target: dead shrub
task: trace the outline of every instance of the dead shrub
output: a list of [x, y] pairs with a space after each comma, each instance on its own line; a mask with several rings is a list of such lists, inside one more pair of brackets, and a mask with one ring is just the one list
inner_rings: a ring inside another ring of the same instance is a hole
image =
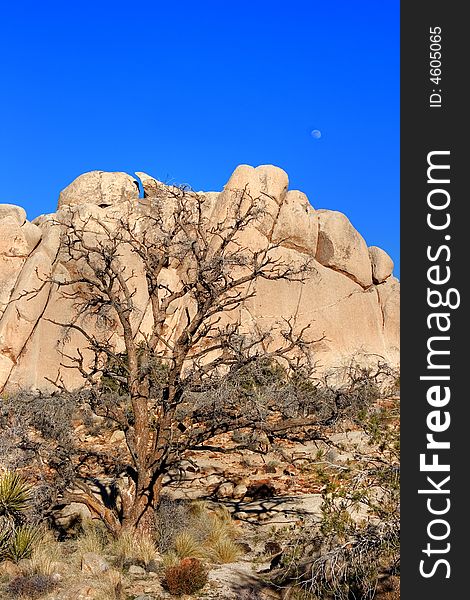
[[47, 575], [34, 574], [32, 575], [25, 575], [16, 577], [10, 581], [7, 587], [7, 593], [13, 598], [27, 598], [32, 600], [40, 597], [54, 590], [56, 586], [56, 583], [52, 577]]
[[185, 558], [176, 565], [167, 567], [165, 571], [165, 577], [163, 581], [163, 585], [171, 595], [179, 596], [185, 594], [192, 594], [202, 589], [207, 582], [208, 578], [207, 570], [201, 561], [195, 558]]

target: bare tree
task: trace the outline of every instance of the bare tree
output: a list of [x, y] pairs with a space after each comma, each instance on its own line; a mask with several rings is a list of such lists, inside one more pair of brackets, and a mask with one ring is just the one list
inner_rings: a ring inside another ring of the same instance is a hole
[[[86, 398], [94, 413], [111, 421], [124, 432], [128, 455], [116, 480], [116, 501], [113, 506], [100, 500], [85, 479], [77, 480], [65, 498], [83, 503], [116, 534], [121, 528], [147, 528], [161, 494], [163, 476], [190, 450], [225, 450], [210, 444], [212, 439], [221, 433], [256, 429], [275, 439], [295, 427], [312, 425], [316, 419], [288, 417], [266, 394], [256, 393], [260, 373], [268, 383], [281, 368], [285, 377], [307, 378], [311, 366], [307, 327], [297, 328], [294, 318], [283, 320], [269, 332], [242, 322], [240, 309], [256, 294], [256, 283], [261, 280], [302, 282], [311, 268], [307, 260], [292, 265], [283, 260], [279, 245], [256, 233], [255, 227], [268, 218], [262, 197], [252, 197], [248, 188], [232, 193], [230, 205], [209, 208], [209, 199], [185, 188], [160, 186], [153, 197], [143, 199], [139, 207], [121, 208], [102, 220], [96, 214], [72, 208], [62, 220], [61, 262], [67, 264], [69, 274], [52, 277], [52, 282], [74, 306], [74, 318], [68, 322], [51, 321], [63, 328], [65, 339], [74, 331], [87, 340], [79, 349], [63, 351], [63, 367], [79, 370], [85, 382]], [[60, 388], [65, 387], [60, 377], [54, 383]]]

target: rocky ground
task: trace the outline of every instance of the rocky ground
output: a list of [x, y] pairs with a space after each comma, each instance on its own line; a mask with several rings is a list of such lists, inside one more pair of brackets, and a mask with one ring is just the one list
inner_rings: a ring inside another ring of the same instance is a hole
[[[235, 561], [228, 564], [209, 564], [208, 582], [195, 597], [208, 600], [225, 599], [230, 600], [282, 598], [282, 594], [266, 582], [273, 559], [288, 540], [290, 531], [308, 521], [310, 526], [321, 517], [322, 491], [325, 485], [324, 469], [342, 471], [354, 460], [356, 453], [369, 450], [365, 433], [354, 429], [351, 423], [344, 423], [340, 428], [330, 432], [328, 441], [284, 442], [266, 454], [246, 451], [230, 453], [193, 453], [183, 465], [183, 469], [169, 475], [165, 494], [170, 498], [191, 501], [204, 499], [208, 511], [223, 506], [231, 512], [236, 533], [235, 537], [243, 552]], [[72, 542], [63, 542], [62, 558], [49, 568], [57, 586], [51, 593], [41, 596], [46, 600], [113, 600], [118, 598], [137, 600], [161, 600], [173, 597], [162, 586], [164, 557], [159, 556], [146, 568], [137, 562], [116, 570], [114, 556], [87, 553], [79, 558]], [[3, 562], [1, 569], [2, 592], [0, 587], [0, 598], [14, 598], [5, 591], [12, 578], [28, 571], [28, 561], [20, 561], [19, 565]], [[86, 439], [87, 444], [116, 452], [123, 441], [119, 434], [107, 431]], [[64, 527], [74, 518], [74, 510], [79, 507], [71, 506], [57, 518]], [[230, 448], [230, 439], [219, 439], [220, 444]], [[77, 436], [81, 435], [81, 426], [77, 423]], [[116, 587], [122, 590], [122, 596], [116, 595]], [[382, 595], [391, 600], [400, 596]], [[396, 593], [391, 589], [383, 594]]]

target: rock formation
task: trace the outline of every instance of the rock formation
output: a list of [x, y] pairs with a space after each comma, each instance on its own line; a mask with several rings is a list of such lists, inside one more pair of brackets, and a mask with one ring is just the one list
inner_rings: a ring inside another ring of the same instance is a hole
[[[314, 209], [302, 192], [288, 189], [288, 176], [280, 169], [266, 164], [256, 168], [242, 164], [235, 171], [222, 191], [204, 193], [208, 222], [218, 223], [229, 210], [234, 194], [241, 189], [248, 189], [253, 197], [262, 196], [265, 202], [265, 213], [243, 242], [253, 247], [268, 240], [279, 244], [278, 252], [282, 260], [295, 262], [308, 255], [314, 267], [305, 283], [261, 280], [256, 283], [256, 295], [248, 300], [240, 311], [247, 325], [268, 327], [282, 317], [294, 316], [300, 325], [311, 323], [312, 336], [325, 338], [314, 350], [322, 369], [337, 364], [358, 352], [381, 356], [392, 364], [398, 364], [399, 338], [399, 282], [392, 276], [393, 262], [384, 251], [376, 247], [369, 247], [344, 214], [335, 211]], [[0, 390], [13, 391], [20, 389], [42, 390], [53, 389], [58, 374], [70, 388], [83, 382], [78, 373], [62, 367], [63, 331], [53, 321], [63, 322], [74, 318], [74, 303], [63, 296], [51, 279], [58, 281], [74, 268], [62, 257], [60, 245], [61, 224], [73, 214], [86, 221], [90, 216], [98, 223], [116, 223], [116, 216], [123, 211], [134, 211], [164, 185], [144, 173], [137, 173], [144, 190], [144, 198], [139, 198], [139, 183], [127, 174], [94, 171], [80, 176], [61, 192], [57, 212], [28, 222], [23, 208], [6, 204], [0, 206]], [[134, 255], [127, 258], [135, 280], [135, 303], [139, 310], [145, 328], [145, 313], [148, 299], [144, 276]], [[86, 347], [85, 340], [75, 331], [66, 339], [66, 348], [73, 349]], [[163, 209], [166, 218], [171, 219], [172, 207], [170, 197]], [[168, 277], [180, 277], [168, 268]], [[178, 316], [177, 310], [174, 316], [176, 328]]]

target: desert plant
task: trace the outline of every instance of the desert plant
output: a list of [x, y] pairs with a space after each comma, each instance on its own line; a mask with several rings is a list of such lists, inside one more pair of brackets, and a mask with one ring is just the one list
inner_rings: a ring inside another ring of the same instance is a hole
[[159, 554], [155, 543], [150, 535], [145, 533], [139, 533], [135, 531], [126, 530], [111, 542], [110, 547], [111, 552], [118, 557], [118, 562], [123, 564], [129, 561], [136, 561], [142, 564], [146, 567], [156, 559], [157, 559]]
[[12, 471], [6, 471], [0, 475], [0, 515], [12, 519], [17, 522], [28, 507], [31, 499], [31, 487], [28, 483], [19, 473]]
[[181, 560], [179, 556], [177, 555], [175, 551], [171, 550], [163, 554], [163, 567], [165, 568], [179, 564], [180, 560]]
[[236, 539], [238, 531], [233, 521], [229, 510], [225, 507], [218, 507], [214, 510], [210, 510], [206, 507], [204, 508], [199, 508], [199, 512], [195, 514], [193, 518], [188, 525], [188, 529], [196, 539], [205, 545], [209, 545], [217, 541], [222, 538], [230, 538]]
[[60, 544], [55, 539], [51, 531], [45, 529], [41, 534], [41, 543], [34, 546], [31, 557], [26, 566], [22, 569], [24, 574], [33, 575], [40, 575], [51, 576], [56, 570], [56, 565], [62, 558], [62, 549]]
[[15, 528], [10, 538], [7, 548], [7, 556], [6, 557], [16, 562], [24, 558], [30, 558], [35, 547], [43, 535], [43, 531], [40, 527], [32, 525], [23, 525]]
[[15, 598], [25, 598], [33, 600], [42, 596], [54, 590], [57, 584], [51, 576], [45, 575], [34, 574], [32, 575], [24, 575], [16, 577], [10, 581], [7, 586], [6, 590], [10, 597]]
[[191, 522], [205, 512], [205, 504], [202, 502], [196, 502], [190, 503], [183, 501], [173, 500], [165, 496], [163, 496], [155, 516], [155, 521], [154, 528], [158, 550], [163, 553], [168, 552], [174, 545], [175, 537], [182, 531], [188, 528]]
[[190, 516], [194, 518], [203, 517], [207, 514], [208, 509], [208, 505], [206, 501], [202, 500], [194, 500], [189, 503], [188, 511]]
[[181, 559], [188, 558], [202, 558], [205, 553], [204, 545], [194, 535], [191, 531], [182, 531], [175, 537], [174, 544], [174, 551]]
[[192, 594], [202, 589], [207, 582], [208, 578], [207, 574], [207, 570], [200, 560], [193, 558], [186, 558], [181, 560], [176, 566], [170, 566], [165, 569], [165, 576], [163, 582], [164, 587], [168, 590], [170, 594], [177, 596], [184, 594]]
[[206, 547], [205, 554], [207, 559], [214, 563], [221, 564], [231, 563], [237, 561], [242, 554], [242, 549], [238, 544], [228, 537], [220, 537], [212, 542]]
[[80, 556], [88, 552], [99, 554], [103, 552], [109, 540], [107, 533], [102, 523], [95, 520], [87, 519], [82, 521], [81, 526], [81, 531], [76, 541], [76, 546], [77, 552]]
[[112, 569], [102, 574], [98, 586], [96, 600], [123, 600], [126, 596], [124, 590], [124, 581], [121, 573], [114, 569]]
[[[292, 536], [284, 553], [280, 569], [275, 577], [276, 583], [297, 589], [296, 593], [313, 599], [322, 598], [371, 600], [374, 596], [379, 579], [385, 575], [393, 575], [399, 572], [399, 458], [398, 399], [387, 398], [386, 402], [380, 401], [357, 414], [357, 424], [361, 424], [363, 432], [369, 437], [369, 450], [355, 453], [355, 459], [339, 474], [334, 472], [335, 464], [325, 468], [325, 485], [320, 526], [307, 526]], [[362, 379], [361, 385], [367, 387]]]

